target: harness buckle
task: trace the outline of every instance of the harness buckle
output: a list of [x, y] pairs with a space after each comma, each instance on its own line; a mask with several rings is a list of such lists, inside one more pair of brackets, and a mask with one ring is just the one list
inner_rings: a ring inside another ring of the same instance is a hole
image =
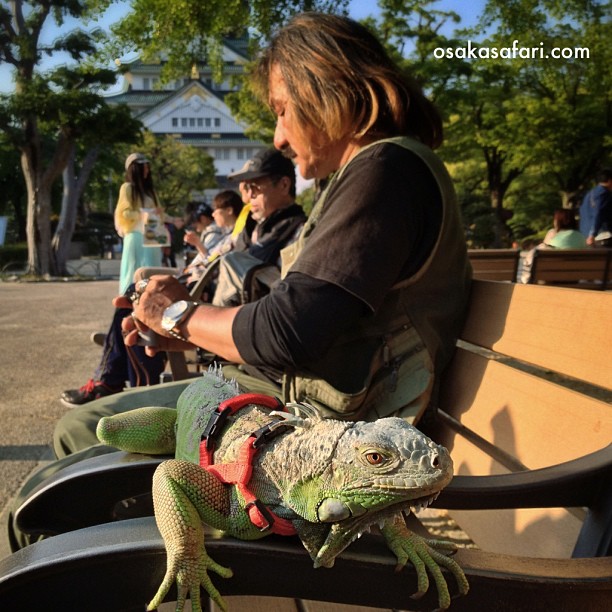
[[212, 448], [212, 443], [219, 434], [228, 417], [230, 416], [231, 412], [230, 410], [220, 410], [219, 407], [212, 412], [201, 436], [201, 441], [205, 442], [206, 449]]
[[[245, 506], [245, 510], [250, 516], [250, 509], [254, 507], [258, 512], [262, 520], [257, 523], [253, 522], [258, 528], [261, 533], [270, 529], [271, 529], [275, 521], [274, 517], [266, 506], [258, 499], [253, 500], [248, 502]], [[263, 520], [267, 521], [263, 524]]]
[[290, 426], [280, 419], [279, 421], [274, 421], [262, 427], [251, 434], [251, 439], [253, 437], [252, 448], [258, 449], [265, 444], [284, 432], [284, 430]]

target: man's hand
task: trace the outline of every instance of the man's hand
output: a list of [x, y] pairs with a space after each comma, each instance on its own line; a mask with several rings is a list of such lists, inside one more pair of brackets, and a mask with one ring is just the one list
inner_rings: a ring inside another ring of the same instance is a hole
[[146, 353], [150, 356], [155, 355], [157, 351], [184, 351], [192, 345], [166, 336], [167, 332], [162, 329], [161, 322], [164, 311], [169, 305], [179, 300], [190, 299], [189, 294], [183, 285], [173, 276], [155, 275], [146, 281], [138, 281], [134, 297], [120, 296], [113, 299], [113, 305], [118, 308], [133, 308], [133, 313], [131, 317], [126, 317], [122, 323], [125, 345], [132, 346], [139, 344], [139, 331], [148, 336], [155, 335], [154, 346], [146, 346]]

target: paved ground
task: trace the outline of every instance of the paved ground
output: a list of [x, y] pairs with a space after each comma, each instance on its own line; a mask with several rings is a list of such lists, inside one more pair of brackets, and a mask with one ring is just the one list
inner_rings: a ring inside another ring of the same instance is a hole
[[82, 386], [92, 374], [99, 360], [100, 348], [89, 341], [90, 332], [107, 329], [113, 310], [111, 300], [117, 292], [118, 261], [102, 261], [85, 267], [84, 274], [100, 272], [113, 280], [73, 282], [57, 281], [31, 283], [23, 282], [0, 282], [0, 530], [0, 558], [7, 554], [4, 531], [5, 508], [8, 502], [37, 463], [51, 457], [50, 446], [54, 424], [68, 409], [58, 400], [62, 390]]

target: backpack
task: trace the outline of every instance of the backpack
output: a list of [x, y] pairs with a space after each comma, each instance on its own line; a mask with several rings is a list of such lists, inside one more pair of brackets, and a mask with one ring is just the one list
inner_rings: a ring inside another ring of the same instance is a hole
[[270, 290], [280, 279], [280, 269], [272, 263], [266, 263], [246, 252], [233, 251], [220, 258], [217, 284], [212, 302], [213, 306], [236, 306], [255, 301], [268, 294]]

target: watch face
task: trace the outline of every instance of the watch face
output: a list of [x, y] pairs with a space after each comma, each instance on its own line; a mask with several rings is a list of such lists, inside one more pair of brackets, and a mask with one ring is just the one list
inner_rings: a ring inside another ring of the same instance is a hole
[[168, 331], [174, 328], [177, 322], [189, 307], [189, 303], [185, 300], [181, 300], [172, 304], [165, 309], [162, 319], [162, 328]]

